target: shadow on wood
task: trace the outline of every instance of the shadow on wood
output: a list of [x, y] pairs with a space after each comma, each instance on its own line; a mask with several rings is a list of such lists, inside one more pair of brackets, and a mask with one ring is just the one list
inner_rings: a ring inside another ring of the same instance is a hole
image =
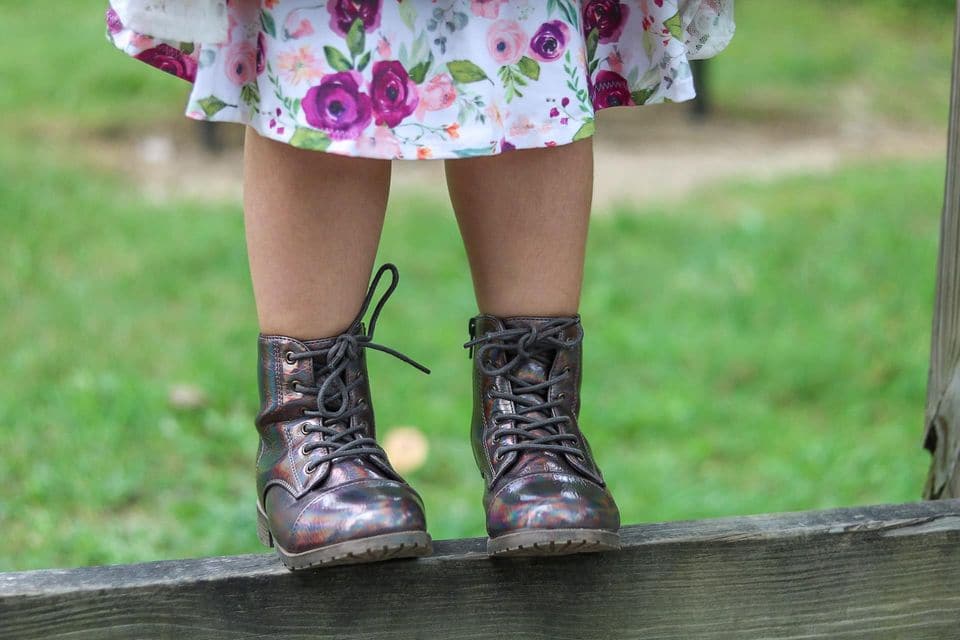
[[159, 562], [146, 564], [0, 574], [0, 638], [190, 638], [335, 638], [339, 639], [448, 638], [610, 639], [775, 638], [960, 638], [960, 499], [934, 502], [625, 527], [622, 552], [547, 559], [489, 560], [481, 539], [438, 542], [433, 558], [289, 573], [272, 554]]

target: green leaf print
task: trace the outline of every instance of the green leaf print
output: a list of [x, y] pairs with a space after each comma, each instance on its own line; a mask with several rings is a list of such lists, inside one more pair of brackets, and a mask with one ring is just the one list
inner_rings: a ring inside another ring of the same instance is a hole
[[587, 61], [593, 61], [596, 55], [599, 39], [599, 32], [597, 28], [593, 28], [587, 36]]
[[260, 19], [261, 25], [265, 33], [266, 33], [273, 38], [276, 38], [276, 30], [275, 21], [272, 15], [268, 12], [264, 10], [261, 10], [260, 15]]
[[577, 9], [570, 0], [548, 0], [547, 8], [549, 13], [552, 15], [559, 9], [567, 23], [576, 30], [579, 30], [579, 17]]
[[657, 44], [656, 43], [657, 37], [651, 31], [647, 30], [643, 32], [642, 41], [645, 53], [646, 53], [648, 58], [652, 58], [656, 49]]
[[683, 28], [680, 14], [679, 12], [665, 21], [664, 24], [669, 30], [672, 36], [677, 39], [683, 41]]
[[409, 69], [408, 73], [411, 79], [417, 84], [422, 84], [434, 60], [432, 52], [431, 53], [427, 60], [421, 62]]
[[660, 86], [659, 83], [657, 85], [651, 88], [644, 89], [631, 92], [631, 96], [636, 105], [644, 105], [658, 90]]
[[186, 55], [190, 55], [194, 53], [195, 49], [195, 44], [191, 42], [181, 42], [179, 45], [179, 50]]
[[456, 82], [465, 83], [470, 83], [485, 80], [489, 80], [489, 78], [481, 68], [474, 63], [468, 60], [453, 60], [447, 63], [447, 67], [451, 75]]
[[362, 71], [366, 68], [370, 61], [371, 57], [371, 52], [369, 51], [363, 55], [357, 63], [357, 70]]
[[326, 58], [331, 67], [337, 71], [345, 71], [350, 70], [354, 67], [351, 62], [344, 54], [334, 47], [329, 45], [323, 47]]
[[495, 151], [495, 144], [483, 147], [460, 149], [454, 149], [454, 154], [458, 157], [463, 158], [487, 156], [491, 154]]
[[229, 105], [220, 99], [213, 95], [211, 95], [205, 98], [196, 101], [204, 113], [209, 117], [211, 117]]
[[589, 138], [595, 134], [595, 122], [592, 118], [584, 121], [584, 123], [574, 135], [571, 141], [577, 141]]
[[516, 97], [523, 97], [524, 94], [521, 92], [520, 88], [528, 85], [518, 65], [504, 65], [498, 70], [498, 75], [505, 90], [504, 95], [505, 101], [509, 103]]
[[348, 49], [354, 58], [362, 53], [365, 47], [365, 39], [364, 24], [362, 19], [358, 18], [352, 23], [346, 38]]
[[539, 79], [540, 71], [540, 66], [538, 62], [524, 55], [519, 61], [517, 66], [524, 75], [535, 81]]
[[330, 138], [323, 132], [304, 127], [297, 127], [293, 135], [289, 141], [290, 145], [304, 149], [322, 151], [326, 150], [330, 144]]
[[242, 86], [240, 95], [243, 102], [252, 107], [259, 108], [260, 99], [261, 99], [259, 87], [255, 82], [250, 82]]
[[409, 30], [414, 31], [415, 29], [415, 23], [417, 12], [413, 2], [401, 2], [398, 7], [399, 13], [402, 21], [407, 26]]

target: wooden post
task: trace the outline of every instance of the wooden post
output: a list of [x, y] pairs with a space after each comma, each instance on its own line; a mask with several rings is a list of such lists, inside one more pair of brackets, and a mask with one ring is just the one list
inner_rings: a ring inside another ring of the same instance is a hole
[[933, 457], [924, 492], [925, 497], [929, 499], [960, 497], [960, 0], [959, 0], [955, 30], [954, 56], [944, 206], [942, 214], [936, 295], [932, 332], [932, 340], [925, 419], [925, 432], [924, 445], [931, 453]]

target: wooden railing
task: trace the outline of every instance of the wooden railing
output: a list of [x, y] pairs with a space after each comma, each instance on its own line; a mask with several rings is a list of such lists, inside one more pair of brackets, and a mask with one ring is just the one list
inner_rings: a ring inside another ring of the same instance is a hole
[[960, 639], [960, 499], [909, 504], [625, 527], [621, 552], [557, 558], [490, 560], [481, 539], [438, 542], [433, 557], [290, 573], [270, 554], [159, 562], [146, 564], [0, 574], [0, 639], [60, 638], [100, 640], [135, 638], [206, 639], [259, 638], [267, 639], [322, 638], [345, 640], [441, 639], [560, 640], [640, 638], [654, 640], [794, 638], [931, 639]]

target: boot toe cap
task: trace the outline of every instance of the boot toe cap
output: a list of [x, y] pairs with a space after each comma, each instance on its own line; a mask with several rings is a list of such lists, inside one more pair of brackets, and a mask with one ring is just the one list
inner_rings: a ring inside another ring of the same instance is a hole
[[[426, 531], [426, 525], [422, 500], [408, 485], [386, 480], [364, 480], [342, 485], [313, 496], [309, 496], [296, 500], [284, 491], [268, 492], [266, 505], [271, 524], [271, 531], [279, 544], [288, 554], [300, 553], [343, 542], [392, 533]], [[276, 501], [271, 505], [273, 494], [279, 494]]]
[[522, 530], [565, 529], [584, 529], [618, 531], [620, 524], [619, 511], [611, 494], [607, 489], [574, 474], [540, 473], [518, 477], [508, 482], [487, 497], [487, 529], [490, 536], [494, 537]]

